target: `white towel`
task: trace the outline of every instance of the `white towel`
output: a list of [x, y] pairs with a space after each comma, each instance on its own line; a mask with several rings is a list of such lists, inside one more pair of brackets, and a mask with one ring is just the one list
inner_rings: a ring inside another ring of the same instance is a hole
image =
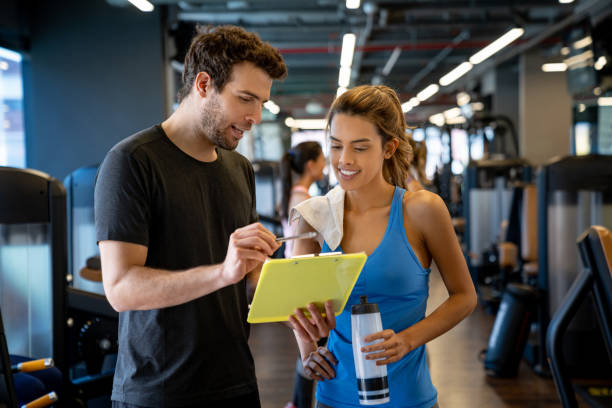
[[342, 241], [343, 231], [344, 197], [346, 192], [338, 185], [330, 191], [324, 196], [313, 197], [300, 203], [290, 210], [290, 214], [289, 219], [293, 222], [297, 220], [301, 217], [319, 233], [327, 243], [332, 251], [336, 250]]

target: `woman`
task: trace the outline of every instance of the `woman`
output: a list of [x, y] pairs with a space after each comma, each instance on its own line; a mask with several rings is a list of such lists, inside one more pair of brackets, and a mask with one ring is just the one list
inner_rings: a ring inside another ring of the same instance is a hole
[[412, 150], [413, 158], [407, 180], [407, 190], [413, 192], [421, 190], [424, 188], [423, 184], [430, 184], [425, 172], [427, 153], [425, 142], [416, 142], [412, 137], [408, 136], [408, 140]]
[[[303, 201], [311, 197], [308, 191], [311, 185], [315, 182], [323, 179], [323, 170], [326, 164], [325, 156], [319, 143], [312, 141], [307, 141], [297, 145], [284, 154], [281, 160], [281, 180], [282, 188], [280, 208], [280, 212], [283, 228], [283, 232], [286, 237], [294, 234], [293, 227], [288, 221], [288, 210]], [[285, 257], [291, 257], [293, 246], [294, 241], [290, 240], [285, 242]], [[297, 180], [294, 180], [293, 174], [298, 176]]]
[[[380, 341], [362, 348], [377, 365], [387, 365], [391, 401], [385, 407], [431, 407], [436, 404], [437, 393], [431, 381], [425, 358], [425, 344], [449, 330], [471, 313], [476, 304], [476, 295], [445, 204], [438, 196], [427, 191], [405, 192], [412, 154], [405, 130], [406, 126], [400, 103], [394, 91], [388, 87], [367, 85], [350, 89], [335, 100], [328, 115], [328, 128], [331, 163], [344, 193], [343, 229], [339, 248], [330, 248], [326, 241], [302, 240], [296, 242], [294, 254], [335, 251], [349, 253], [365, 251], [368, 258], [344, 310], [336, 319], [329, 315], [324, 319], [309, 320], [300, 309], [290, 319], [299, 347], [306, 374], [318, 381], [316, 396], [318, 407], [355, 407], [359, 404], [351, 341], [350, 306], [359, 303], [359, 295], [367, 295], [369, 300], [378, 304], [381, 312], [384, 330], [366, 337], [366, 342]], [[426, 318], [425, 313], [428, 294], [430, 265], [435, 260], [450, 297]], [[327, 348], [317, 347], [315, 342], [331, 331]], [[312, 227], [301, 218], [296, 232], [313, 231]]]

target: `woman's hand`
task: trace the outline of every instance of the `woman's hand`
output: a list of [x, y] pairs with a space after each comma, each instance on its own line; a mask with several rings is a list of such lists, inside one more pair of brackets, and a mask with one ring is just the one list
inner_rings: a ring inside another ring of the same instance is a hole
[[329, 300], [325, 302], [325, 311], [326, 315], [324, 318], [316, 306], [311, 303], [306, 307], [312, 318], [308, 318], [301, 309], [296, 309], [295, 314], [289, 317], [289, 322], [296, 334], [298, 338], [304, 342], [316, 342], [322, 338], [329, 336], [330, 331], [334, 329], [336, 325], [335, 315], [333, 309], [333, 302]]
[[383, 339], [384, 341], [374, 344], [362, 347], [361, 351], [365, 353], [374, 352], [365, 356], [366, 360], [377, 360], [375, 365], [384, 365], [398, 361], [409, 352], [413, 349], [406, 337], [396, 333], [391, 328], [380, 332], [369, 335], [364, 338], [364, 343], [370, 343], [379, 339]]
[[334, 355], [325, 347], [318, 347], [317, 350], [310, 352], [308, 356], [303, 361], [304, 372], [310, 379], [322, 381], [335, 378], [335, 371], [332, 365], [336, 366], [338, 362]]

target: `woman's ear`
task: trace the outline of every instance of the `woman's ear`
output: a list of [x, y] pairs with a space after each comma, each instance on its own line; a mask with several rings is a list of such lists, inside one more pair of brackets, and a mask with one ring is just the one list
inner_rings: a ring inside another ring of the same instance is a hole
[[396, 138], [392, 138], [391, 140], [387, 141], [384, 145], [384, 157], [385, 159], [389, 159], [392, 157], [399, 145], [399, 140]]

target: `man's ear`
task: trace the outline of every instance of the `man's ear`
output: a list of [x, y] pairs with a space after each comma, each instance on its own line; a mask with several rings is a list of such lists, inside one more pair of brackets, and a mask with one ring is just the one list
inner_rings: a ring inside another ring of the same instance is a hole
[[384, 144], [384, 158], [387, 159], [391, 158], [395, 152], [399, 145], [399, 141], [397, 138], [393, 138]]
[[194, 82], [194, 86], [196, 94], [203, 98], [206, 97], [211, 90], [213, 85], [212, 83], [212, 79], [207, 72], [199, 72], [196, 77]]

